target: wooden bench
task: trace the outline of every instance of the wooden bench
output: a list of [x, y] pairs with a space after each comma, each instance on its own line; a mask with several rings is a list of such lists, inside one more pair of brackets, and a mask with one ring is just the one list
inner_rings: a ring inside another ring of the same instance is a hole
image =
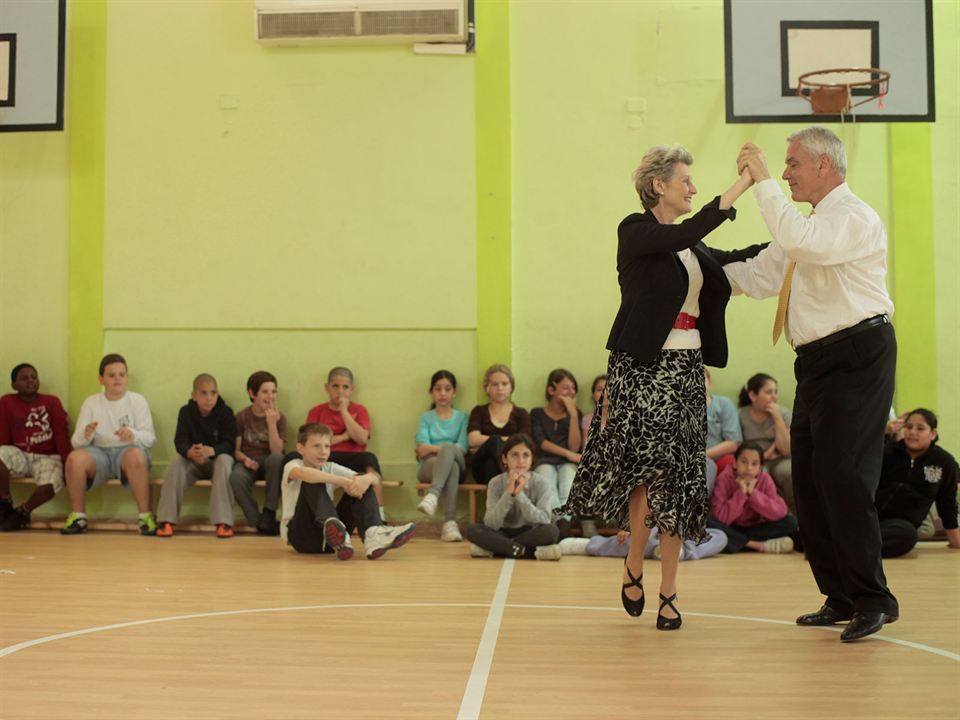
[[[458, 488], [458, 492], [464, 492], [468, 493], [469, 510], [469, 521], [472, 525], [477, 522], [477, 493], [485, 493], [488, 485], [472, 483], [461, 483]], [[417, 483], [416, 487], [418, 495], [422, 495], [431, 488], [431, 483]]]
[[[136, 522], [108, 521], [98, 521], [91, 519], [89, 528], [99, 530], [135, 530], [139, 527]], [[63, 519], [31, 519], [30, 528], [59, 529], [62, 525]], [[177, 526], [196, 531], [215, 531], [215, 525], [190, 522], [185, 522]], [[382, 480], [380, 485], [385, 488], [396, 488], [403, 486], [403, 481]], [[161, 477], [150, 478], [149, 482], [151, 489], [163, 486], [165, 480]], [[12, 484], [34, 484], [33, 478], [28, 477], [10, 479]], [[211, 487], [211, 481], [202, 479], [197, 481], [190, 487]], [[234, 528], [236, 532], [256, 532], [255, 528], [243, 525]], [[103, 483], [108, 486], [122, 486], [120, 479], [112, 478]], [[265, 480], [256, 480], [254, 486], [265, 487]], [[151, 508], [155, 507], [156, 503], [151, 491]]]

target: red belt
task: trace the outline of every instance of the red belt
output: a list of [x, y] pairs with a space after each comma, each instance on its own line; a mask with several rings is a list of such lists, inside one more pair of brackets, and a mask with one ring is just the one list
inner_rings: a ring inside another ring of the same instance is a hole
[[673, 328], [686, 330], [695, 329], [697, 324], [697, 317], [681, 312], [674, 321]]

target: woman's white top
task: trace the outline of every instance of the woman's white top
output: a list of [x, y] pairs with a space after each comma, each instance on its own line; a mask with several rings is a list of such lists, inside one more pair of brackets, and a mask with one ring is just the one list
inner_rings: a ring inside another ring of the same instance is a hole
[[[687, 295], [680, 311], [695, 317], [699, 317], [699, 295], [703, 285], [703, 276], [698, 259], [690, 249], [685, 249], [676, 253], [687, 272], [689, 281]], [[672, 328], [663, 346], [663, 350], [688, 349], [697, 349], [701, 347], [700, 330], [694, 329], [687, 330]]]

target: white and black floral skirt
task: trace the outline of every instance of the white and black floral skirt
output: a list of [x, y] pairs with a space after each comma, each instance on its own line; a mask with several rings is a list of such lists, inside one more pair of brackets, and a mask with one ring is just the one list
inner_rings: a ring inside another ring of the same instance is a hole
[[629, 526], [629, 496], [637, 486], [646, 485], [650, 513], [645, 521], [647, 526], [698, 543], [703, 541], [710, 505], [705, 482], [705, 440], [706, 432], [705, 387], [701, 351], [697, 350], [663, 350], [653, 362], [643, 363], [626, 353], [614, 352], [610, 355], [606, 388], [608, 407], [606, 424], [601, 430], [601, 413], [598, 408], [591, 423], [587, 443], [567, 502], [557, 513], [601, 518], [622, 529]]

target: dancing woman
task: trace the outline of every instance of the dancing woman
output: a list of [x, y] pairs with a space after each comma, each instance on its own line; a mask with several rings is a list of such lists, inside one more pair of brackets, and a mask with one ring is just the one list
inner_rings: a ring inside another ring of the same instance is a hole
[[557, 512], [606, 518], [622, 528], [628, 524], [635, 538], [625, 562], [621, 600], [628, 614], [639, 617], [644, 607], [643, 553], [651, 527], [660, 533], [662, 570], [657, 628], [677, 630], [683, 621], [677, 608], [676, 575], [682, 540], [703, 542], [710, 505], [704, 481], [706, 420], [703, 363], [723, 367], [728, 357], [723, 313], [732, 291], [721, 266], [757, 255], [762, 245], [728, 253], [707, 247], [701, 240], [725, 220], [736, 218], [732, 204], [752, 183], [743, 175], [728, 189], [683, 223], [673, 224], [678, 218], [691, 212], [691, 199], [697, 192], [689, 170], [694, 158], [682, 146], [650, 148], [632, 177], [645, 212], [631, 214], [619, 224], [617, 263], [622, 302], [606, 346], [611, 351], [602, 409], [592, 420], [588, 441], [567, 504]]

